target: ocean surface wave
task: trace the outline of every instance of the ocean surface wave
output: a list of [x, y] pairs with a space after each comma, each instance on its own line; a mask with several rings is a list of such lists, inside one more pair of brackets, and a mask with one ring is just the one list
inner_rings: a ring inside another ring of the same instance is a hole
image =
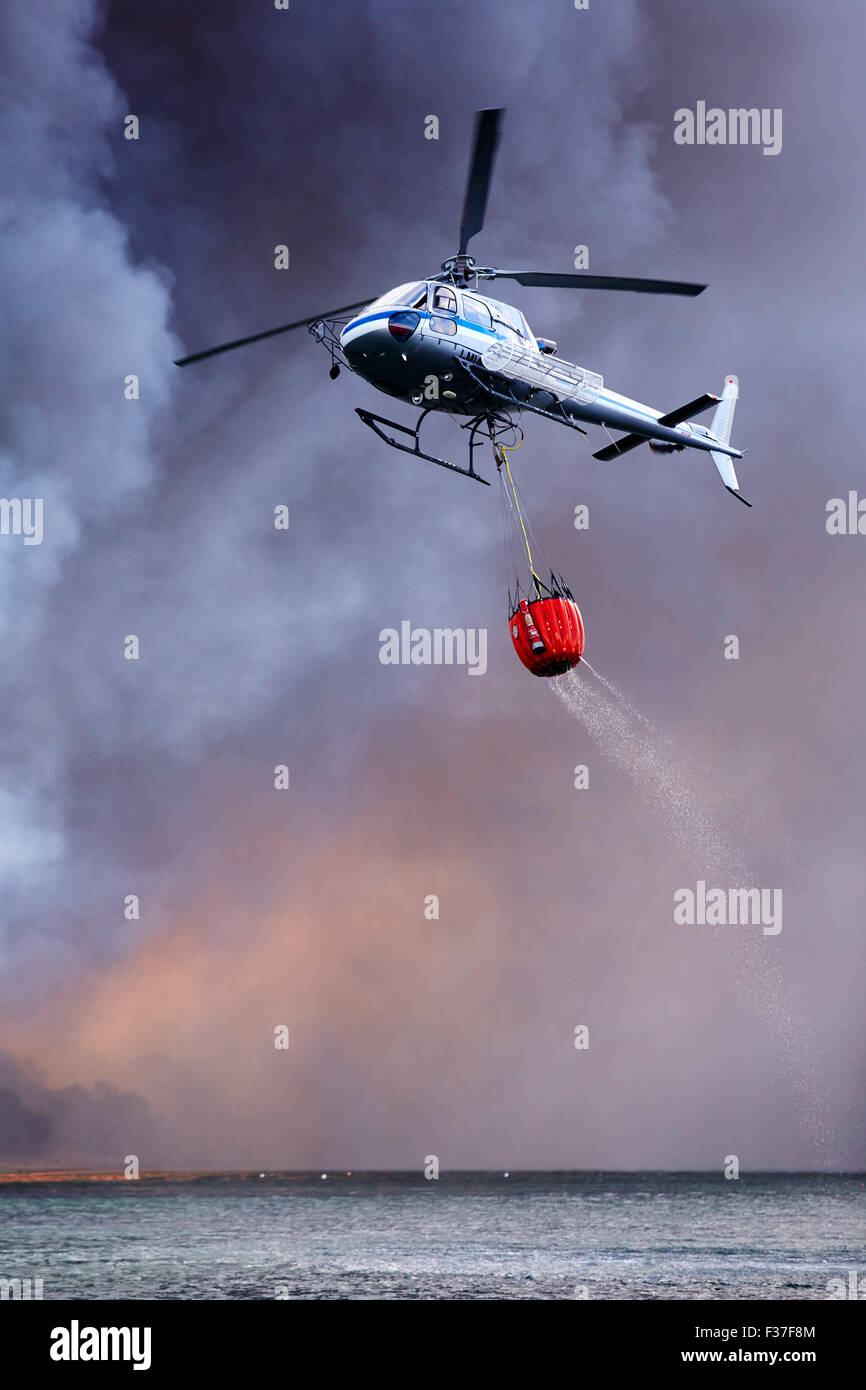
[[828, 1298], [828, 1282], [864, 1270], [864, 1179], [862, 1175], [752, 1174], [730, 1182], [716, 1174], [444, 1173], [435, 1181], [416, 1173], [158, 1175], [131, 1182], [0, 1179], [0, 1278], [42, 1279], [45, 1299], [269, 1300], [274, 1299], [586, 1299], [803, 1300]]

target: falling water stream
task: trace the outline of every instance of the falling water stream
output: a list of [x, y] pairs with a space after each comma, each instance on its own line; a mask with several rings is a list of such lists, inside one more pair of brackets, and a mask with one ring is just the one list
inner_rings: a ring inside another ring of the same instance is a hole
[[[693, 863], [695, 878], [723, 888], [757, 886], [762, 880], [741, 840], [742, 813], [731, 792], [727, 809], [711, 809], [701, 789], [701, 775], [670, 737], [656, 730], [627, 697], [583, 659], [579, 667], [548, 682], [559, 700], [595, 743], [603, 754], [631, 780], [641, 797], [666, 828], [678, 850]], [[779, 1068], [796, 1103], [801, 1132], [813, 1153], [815, 1164], [826, 1168], [839, 1167], [838, 1145], [826, 1109], [826, 1097], [815, 1066], [816, 1046], [808, 1021], [795, 1016], [792, 991], [783, 966], [780, 937], [764, 936], [759, 927], [709, 927], [733, 964], [736, 995], [740, 1008], [759, 1014], [778, 1059]], [[785, 875], [789, 882], [797, 882], [793, 870]]]

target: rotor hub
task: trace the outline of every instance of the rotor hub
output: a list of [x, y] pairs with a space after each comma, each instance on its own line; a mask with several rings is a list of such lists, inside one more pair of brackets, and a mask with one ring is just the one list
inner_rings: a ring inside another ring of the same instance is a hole
[[449, 258], [442, 263], [441, 269], [452, 281], [456, 285], [461, 288], [474, 287], [477, 280], [476, 260], [467, 253], [463, 252]]

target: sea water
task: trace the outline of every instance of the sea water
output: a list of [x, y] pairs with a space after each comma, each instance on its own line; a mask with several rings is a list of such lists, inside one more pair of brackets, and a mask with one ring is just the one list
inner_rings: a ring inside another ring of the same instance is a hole
[[721, 1174], [449, 1173], [428, 1181], [422, 1173], [230, 1175], [71, 1183], [0, 1183], [0, 1277], [42, 1278], [44, 1299], [397, 1299], [816, 1300], [830, 1297], [831, 1281], [866, 1275], [863, 1175], [747, 1174], [727, 1181]]

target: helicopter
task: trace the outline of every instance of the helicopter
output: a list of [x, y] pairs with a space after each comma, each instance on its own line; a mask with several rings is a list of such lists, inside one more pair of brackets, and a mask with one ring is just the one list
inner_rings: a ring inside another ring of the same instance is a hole
[[[303, 327], [329, 351], [333, 380], [344, 366], [388, 396], [421, 410], [412, 427], [357, 406], [358, 418], [388, 445], [488, 485], [473, 463], [477, 446], [489, 440], [498, 459], [497, 441], [511, 431], [524, 435], [519, 420], [524, 413], [536, 414], [585, 435], [587, 424], [602, 427], [610, 442], [592, 456], [606, 463], [646, 442], [654, 450], [667, 453], [691, 448], [710, 453], [727, 491], [749, 506], [740, 489], [733, 461], [744, 454], [729, 443], [739, 387], [736, 376], [727, 376], [720, 395], [705, 393], [677, 408], [663, 412], [607, 389], [601, 375], [560, 358], [556, 342], [533, 334], [521, 310], [480, 290], [478, 284], [507, 279], [522, 286], [633, 292], [696, 297], [707, 286], [670, 280], [574, 273], [565, 274], [502, 269], [479, 265], [467, 247], [482, 229], [504, 111], [497, 108], [478, 111], [456, 254], [443, 261], [439, 273], [398, 286], [375, 299], [355, 302], [182, 357], [174, 365], [187, 365]], [[468, 435], [468, 466], [463, 466], [421, 450], [421, 428], [431, 414], [443, 412], [458, 419]], [[711, 427], [691, 422], [711, 406], [716, 406]], [[615, 440], [609, 431], [624, 432]]]

